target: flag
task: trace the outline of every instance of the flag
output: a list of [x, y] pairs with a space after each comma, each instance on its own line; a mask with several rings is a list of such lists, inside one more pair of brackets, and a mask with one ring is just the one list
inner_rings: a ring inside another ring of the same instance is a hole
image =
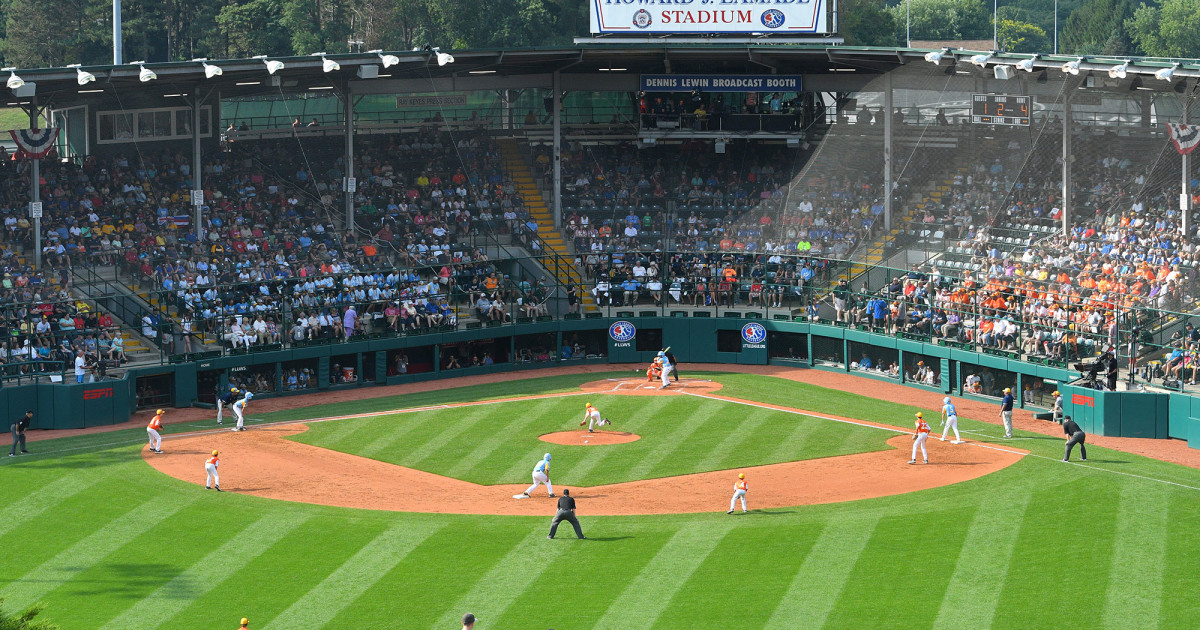
[[1171, 140], [1179, 154], [1184, 155], [1190, 154], [1200, 143], [1200, 126], [1175, 123], [1167, 123], [1168, 132]]
[[53, 148], [59, 129], [51, 127], [43, 129], [24, 129], [10, 130], [9, 133], [20, 151], [27, 157], [31, 159], [38, 159], [43, 157]]

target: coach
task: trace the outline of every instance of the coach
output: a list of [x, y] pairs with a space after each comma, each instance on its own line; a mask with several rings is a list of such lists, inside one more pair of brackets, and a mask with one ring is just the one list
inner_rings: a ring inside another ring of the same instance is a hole
[[1005, 438], [1013, 438], [1013, 410], [1015, 401], [1010, 388], [1005, 388], [1003, 392], [1004, 395], [1001, 401], [1001, 416], [1004, 427], [1005, 434]]
[[557, 511], [552, 521], [551, 528], [547, 538], [553, 540], [558, 527], [561, 521], [565, 520], [571, 523], [576, 533], [578, 539], [585, 539], [578, 521], [575, 515], [576, 504], [574, 498], [570, 496], [568, 489], [563, 489], [562, 496], [558, 498]]
[[1078, 444], [1081, 451], [1081, 460], [1087, 462], [1085, 441], [1086, 435], [1079, 426], [1070, 416], [1064, 417], [1063, 426], [1064, 432], [1067, 436], [1065, 455], [1063, 461], [1067, 462], [1075, 445]]

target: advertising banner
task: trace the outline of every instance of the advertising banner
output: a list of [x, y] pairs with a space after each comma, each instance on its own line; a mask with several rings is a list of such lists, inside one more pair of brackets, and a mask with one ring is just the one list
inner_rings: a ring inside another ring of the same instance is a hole
[[676, 33], [732, 34], [767, 33], [808, 34], [826, 34], [828, 30], [825, 0], [591, 0], [590, 16], [591, 33], [638, 33], [653, 34]]
[[802, 79], [800, 75], [707, 75], [656, 74], [652, 75], [641, 75], [641, 92], [689, 92], [693, 90], [704, 92], [801, 92]]

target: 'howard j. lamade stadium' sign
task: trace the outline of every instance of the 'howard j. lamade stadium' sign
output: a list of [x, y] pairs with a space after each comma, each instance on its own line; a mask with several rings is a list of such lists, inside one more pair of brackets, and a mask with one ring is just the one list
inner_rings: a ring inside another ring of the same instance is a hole
[[757, 33], [800, 34], [824, 34], [829, 32], [826, 8], [828, 0], [591, 0], [591, 33], [659, 34], [668, 33], [742, 34]]

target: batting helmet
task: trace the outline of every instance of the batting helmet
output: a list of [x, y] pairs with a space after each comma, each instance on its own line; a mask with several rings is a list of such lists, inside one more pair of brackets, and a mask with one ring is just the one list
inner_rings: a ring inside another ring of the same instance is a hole
[[214, 456], [218, 455], [218, 451], [213, 449], [212, 454]]
[[253, 398], [253, 393], [251, 392], [247, 392], [245, 398], [247, 400], [249, 400]]
[[545, 453], [543, 459], [546, 461], [551, 461], [551, 454], [549, 453]]
[[738, 478], [740, 479], [744, 479], [745, 477], [744, 473], [739, 473]]
[[590, 408], [592, 408], [592, 404], [589, 402], [585, 404], [585, 409]]
[[949, 397], [945, 397], [943, 402], [945, 403], [943, 404], [950, 404], [951, 402], [951, 398]]

